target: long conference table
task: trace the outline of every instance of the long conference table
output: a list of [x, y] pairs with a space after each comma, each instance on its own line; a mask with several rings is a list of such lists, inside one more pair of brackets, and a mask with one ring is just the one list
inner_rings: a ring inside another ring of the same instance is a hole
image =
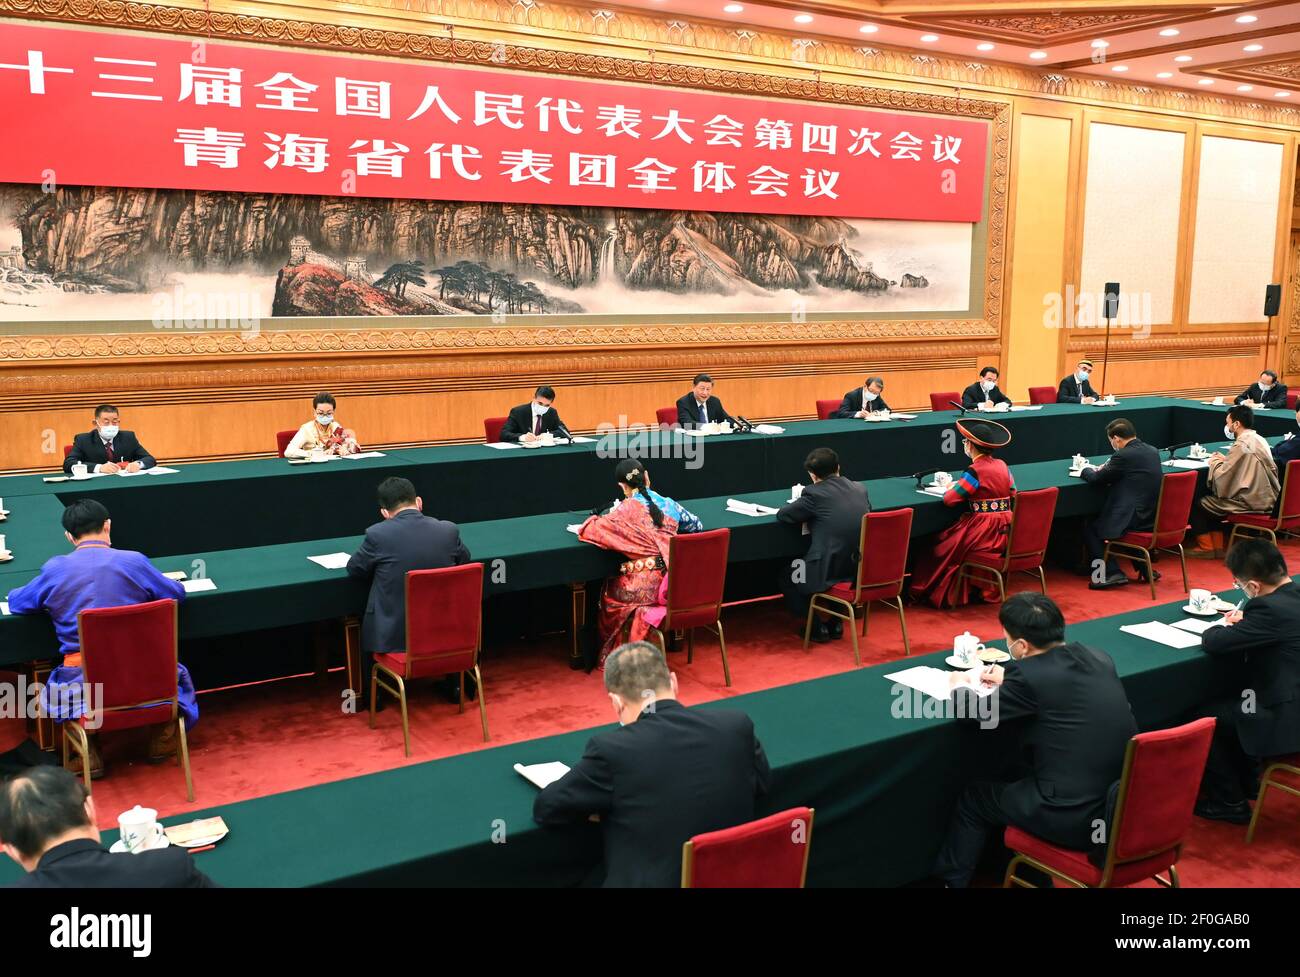
[[[540, 828], [530, 818], [535, 789], [512, 770], [514, 763], [577, 760], [594, 728], [502, 746], [171, 817], [166, 824], [221, 815], [231, 832], [215, 849], [196, 856], [197, 865], [221, 885], [260, 887], [363, 885], [484, 886], [561, 886], [582, 884], [600, 865], [599, 827], [585, 822], [565, 828]], [[944, 668], [942, 651], [694, 707], [739, 709], [751, 716], [774, 771], [772, 791], [759, 802], [759, 816], [803, 804], [817, 808], [808, 875], [809, 886], [896, 886], [928, 876], [959, 791], [970, 780], [997, 775], [1015, 746], [1015, 723], [988, 730], [952, 718], [930, 716], [885, 676], [916, 664]], [[1198, 647], [1178, 650], [1119, 631], [1123, 624], [1184, 619], [1184, 599], [1067, 626], [1067, 639], [1102, 649], [1113, 657], [1141, 731], [1179, 724], [1196, 706], [1233, 690], [1233, 667], [1204, 655]], [[17, 877], [18, 867], [0, 859], [0, 885]], [[1220, 595], [1234, 602], [1241, 595], [1225, 590]]]
[[[466, 497], [452, 493], [462, 506], [524, 513], [461, 521], [461, 534], [474, 559], [486, 564], [485, 596], [569, 584], [575, 622], [583, 618], [584, 583], [610, 574], [622, 557], [581, 542], [565, 529], [614, 496], [612, 455], [597, 456], [597, 442], [533, 450], [496, 450], [481, 444], [389, 453], [383, 458], [294, 467], [281, 459], [190, 465], [172, 475], [98, 478], [82, 482], [45, 483], [38, 475], [0, 479], [8, 520], [0, 524], [15, 560], [0, 566], [0, 596], [31, 580], [47, 558], [68, 550], [58, 519], [65, 503], [80, 497], [100, 498], [112, 513], [114, 545], [145, 551], [159, 569], [209, 577], [217, 589], [189, 595], [180, 614], [181, 639], [206, 638], [360, 615], [366, 602], [366, 585], [310, 561], [308, 557], [356, 550], [365, 526], [379, 518], [373, 500], [375, 484], [392, 473], [410, 476], [425, 499], [425, 511], [449, 519], [453, 514], [439, 505], [444, 480], [462, 486], [466, 470], [474, 469], [477, 488]], [[709, 527], [732, 530], [729, 559], [734, 563], [797, 556], [807, 547], [799, 528], [727, 510], [728, 497], [778, 506], [787, 500], [792, 482], [803, 480], [802, 461], [810, 447], [827, 444], [840, 453], [844, 474], [864, 479], [874, 510], [914, 507], [913, 537], [935, 532], [957, 516], [937, 498], [918, 491], [910, 473], [921, 468], [961, 469], [964, 458], [943, 451], [956, 411], [888, 422], [836, 421], [794, 423], [780, 436], [712, 436], [703, 440], [704, 465], [686, 469], [686, 459], [646, 459], [656, 489], [679, 500]], [[995, 417], [1012, 428], [1016, 440], [1006, 452], [1020, 490], [1058, 486], [1058, 518], [1095, 513], [1104, 493], [1068, 475], [1067, 458], [1077, 451], [1100, 463], [1107, 456], [1093, 451], [1110, 418], [1133, 418], [1143, 439], [1158, 446], [1198, 439], [1211, 448], [1221, 440], [1223, 407], [1159, 398], [1136, 398], [1112, 408], [1057, 405]], [[58, 654], [52, 626], [45, 616], [0, 615], [0, 666], [48, 659]], [[1260, 433], [1277, 435], [1294, 427], [1291, 411], [1259, 413]], [[674, 478], [715, 488], [726, 486], [723, 493], [700, 497], [672, 488]], [[748, 477], [740, 480], [728, 456], [751, 459]], [[687, 435], [656, 431], [650, 437], [667, 442]], [[322, 506], [314, 521], [300, 522], [304, 510]], [[559, 504], [539, 512], [539, 497]], [[587, 505], [573, 508], [575, 495]]]

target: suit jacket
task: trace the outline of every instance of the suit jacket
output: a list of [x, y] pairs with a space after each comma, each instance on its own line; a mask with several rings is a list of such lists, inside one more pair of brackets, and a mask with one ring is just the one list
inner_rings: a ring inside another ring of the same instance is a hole
[[806, 571], [804, 584], [795, 586], [800, 593], [823, 593], [832, 583], [853, 580], [857, 574], [862, 517], [871, 510], [865, 486], [841, 475], [828, 478], [804, 488], [800, 498], [781, 507], [776, 515], [779, 520], [792, 524], [809, 523], [810, 541], [805, 557]]
[[1095, 520], [1097, 531], [1104, 539], [1114, 539], [1131, 530], [1147, 530], [1153, 527], [1163, 473], [1158, 450], [1135, 438], [1114, 454], [1102, 468], [1084, 470], [1080, 476], [1089, 484], [1110, 486], [1107, 496]]
[[1234, 404], [1240, 404], [1248, 399], [1267, 408], [1286, 408], [1288, 389], [1286, 385], [1279, 383], [1274, 383], [1268, 392], [1264, 393], [1258, 383], [1254, 383], [1245, 391], [1234, 399]]
[[986, 395], [978, 381], [965, 388], [962, 395], [962, 406], [971, 411], [987, 400], [992, 401], [995, 405], [1003, 402], [1010, 403], [1010, 399], [996, 386]]
[[1126, 745], [1138, 731], [1126, 694], [1111, 658], [1103, 652], [1072, 642], [1006, 665], [1003, 684], [996, 690], [999, 723], [1023, 719], [1021, 742], [1025, 775], [1006, 786], [1001, 803], [1011, 823], [1056, 844], [1080, 850], [1091, 849], [1093, 820], [1106, 817], [1110, 791], [1121, 776]]
[[[505, 442], [518, 442], [522, 435], [534, 432], [534, 425], [531, 402], [511, 408], [507, 421], [501, 430], [500, 439]], [[563, 424], [556, 409], [552, 406], [541, 418], [542, 433], [554, 433]]]
[[[837, 418], [854, 418], [859, 411], [863, 410], [863, 389], [859, 387], [846, 393], [839, 407], [831, 417]], [[891, 411], [882, 396], [877, 396], [875, 400], [866, 406], [870, 412], [884, 411]]]
[[1244, 659], [1244, 686], [1255, 691], [1254, 712], [1242, 712], [1237, 725], [1238, 735], [1243, 748], [1249, 755], [1264, 758], [1300, 751], [1300, 585], [1292, 582], [1269, 594], [1251, 599], [1244, 605], [1242, 618], [1236, 625], [1212, 627], [1202, 634], [1202, 649], [1213, 657], [1230, 656]]
[[[73, 464], [79, 462], [85, 463], [90, 471], [94, 471], [95, 466], [107, 463], [108, 459], [104, 443], [97, 430], [75, 436], [72, 450], [64, 460], [64, 470], [66, 474], [71, 474]], [[142, 446], [132, 431], [120, 430], [112, 442], [116, 463], [139, 462], [144, 469], [156, 466], [156, 461]]]
[[660, 700], [634, 723], [592, 736], [580, 761], [563, 777], [536, 795], [533, 818], [540, 824], [556, 825], [585, 819], [592, 814], [599, 814], [604, 837], [605, 887], [674, 887], [680, 885], [683, 844], [695, 835], [741, 824], [755, 818], [755, 798], [768, 790], [771, 776], [768, 761], [747, 714], [729, 709], [688, 709], [675, 700]]
[[218, 887], [196, 867], [188, 850], [175, 846], [134, 854], [109, 852], [97, 841], [80, 839], [63, 843], [47, 851], [40, 859], [35, 870], [7, 887], [12, 888], [191, 888]]
[[[689, 392], [677, 401], [678, 423], [682, 428], [694, 428], [700, 426], [699, 406], [693, 392]], [[725, 409], [720, 399], [715, 396], [710, 396], [706, 403], [706, 411], [709, 422], [731, 421], [734, 425], [735, 420]]]
[[1300, 460], [1300, 435], [1296, 435], [1276, 443], [1272, 448], [1272, 456], [1277, 467], [1279, 480], [1284, 479], [1286, 465], [1293, 460]]
[[1098, 398], [1099, 394], [1092, 388], [1089, 380], [1085, 379], [1081, 386], [1073, 373], [1071, 375], [1061, 380], [1059, 385], [1056, 399], [1057, 403], [1081, 403], [1084, 396]]
[[369, 527], [361, 546], [348, 562], [347, 571], [351, 577], [371, 580], [369, 595], [362, 627], [362, 647], [367, 652], [401, 652], [406, 646], [405, 578], [408, 571], [449, 567], [469, 562], [470, 554], [460, 539], [458, 528], [454, 523], [429, 517], [413, 508], [401, 511], [389, 519]]

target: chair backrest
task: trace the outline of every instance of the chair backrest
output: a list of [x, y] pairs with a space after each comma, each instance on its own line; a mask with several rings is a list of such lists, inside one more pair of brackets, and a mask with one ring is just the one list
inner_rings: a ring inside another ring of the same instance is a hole
[[1144, 859], [1167, 852], [1176, 852], [1190, 825], [1215, 725], [1215, 718], [1204, 718], [1179, 727], [1138, 734], [1128, 744], [1113, 821], [1110, 827], [1110, 844], [1107, 851], [1107, 864], [1117, 864]]
[[1300, 391], [1296, 391], [1292, 390], [1287, 392], [1286, 402], [1289, 409], [1296, 410], [1298, 402], [1300, 402]]
[[898, 509], [864, 514], [861, 526], [856, 594], [884, 586], [897, 585], [897, 593], [886, 596], [896, 596], [902, 590], [914, 511], [909, 507]]
[[288, 446], [297, 432], [296, 430], [287, 430], [285, 431], [277, 431], [276, 436], [277, 448], [278, 456], [282, 458], [285, 457], [285, 452]]
[[961, 393], [956, 391], [943, 391], [939, 392], [932, 392], [929, 394], [932, 411], [952, 410], [952, 402], [961, 403]]
[[816, 402], [817, 418], [821, 420], [830, 419], [832, 415], [838, 408], [841, 402], [840, 400], [826, 400], [818, 399]]
[[1050, 386], [1036, 386], [1029, 388], [1028, 392], [1029, 396], [1030, 405], [1049, 404], [1056, 403], [1057, 388]]
[[723, 528], [710, 531], [676, 535], [670, 540], [665, 627], [713, 625], [718, 618], [724, 592], [730, 536], [730, 529]]
[[63, 455], [66, 459], [72, 452], [75, 446], [70, 444], [63, 446]]
[[1300, 460], [1293, 460], [1288, 462], [1284, 469], [1283, 476], [1282, 490], [1280, 496], [1278, 524], [1278, 528], [1289, 528], [1300, 519]]
[[102, 709], [107, 712], [150, 704], [177, 703], [177, 600], [165, 599], [141, 604], [83, 610], [78, 616], [78, 630], [84, 680], [93, 687], [102, 688]]
[[476, 663], [481, 641], [481, 629], [484, 567], [480, 561], [446, 568], [410, 571], [406, 574], [406, 663], [408, 676], [417, 670], [426, 672], [435, 664], [447, 673], [470, 670]]
[[1032, 556], [1041, 557], [1046, 551], [1051, 530], [1053, 517], [1060, 490], [1054, 486], [1038, 490], [1018, 492], [1014, 500], [1012, 523], [1006, 554], [1009, 563], [1019, 558]]
[[698, 835], [686, 842], [683, 847], [682, 888], [803, 888], [805, 884], [815, 810], [808, 807], [797, 807], [735, 827]]
[[498, 443], [502, 440], [500, 436], [501, 431], [509, 417], [493, 417], [484, 419], [485, 437], [487, 443]]
[[660, 426], [676, 426], [678, 422], [678, 413], [677, 409], [674, 405], [673, 407], [658, 408], [656, 412], [657, 422]]
[[1194, 470], [1163, 475], [1155, 520], [1153, 546], [1170, 546], [1181, 543], [1188, 528], [1188, 521], [1197, 483], [1197, 474]]

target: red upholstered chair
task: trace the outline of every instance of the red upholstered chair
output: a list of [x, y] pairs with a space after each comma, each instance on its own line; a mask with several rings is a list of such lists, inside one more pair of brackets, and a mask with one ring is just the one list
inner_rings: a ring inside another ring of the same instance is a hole
[[74, 445], [63, 445], [63, 455], [66, 459], [72, 452], [74, 448]]
[[961, 403], [961, 393], [956, 391], [944, 391], [940, 392], [931, 392], [929, 396], [931, 405], [931, 410], [935, 412], [949, 410], [953, 409], [952, 402]]
[[1296, 533], [1300, 528], [1300, 460], [1292, 460], [1286, 464], [1283, 477], [1278, 515], [1274, 516], [1270, 513], [1244, 513], [1229, 515], [1226, 521], [1233, 526], [1228, 541], [1229, 550], [1239, 536], [1245, 537], [1253, 535], [1266, 536], [1276, 545], [1278, 533]]
[[285, 452], [288, 446], [297, 432], [295, 428], [294, 430], [278, 431], [276, 437], [278, 457], [285, 458]]
[[1103, 555], [1103, 560], [1109, 560], [1113, 551], [1118, 551], [1118, 555], [1131, 557], [1145, 564], [1152, 600], [1156, 598], [1155, 584], [1151, 555], [1155, 551], [1177, 552], [1180, 557], [1185, 593], [1188, 589], [1186, 558], [1182, 544], [1189, 529], [1188, 520], [1196, 486], [1196, 471], [1186, 471], [1163, 476], [1157, 507], [1153, 531], [1143, 532], [1129, 531], [1118, 539], [1107, 541]]
[[660, 427], [674, 427], [678, 426], [678, 413], [677, 409], [674, 405], [673, 407], [660, 408], [656, 410], [657, 422]]
[[1269, 788], [1276, 789], [1293, 796], [1300, 797], [1300, 784], [1293, 785], [1277, 779], [1278, 773], [1286, 773], [1300, 778], [1300, 753], [1288, 756], [1275, 758], [1270, 761], [1263, 774], [1246, 837], [1248, 845], [1252, 841], [1263, 806], [1266, 793]]
[[185, 726], [179, 709], [177, 679], [178, 652], [177, 635], [177, 600], [167, 599], [142, 604], [83, 610], [78, 616], [78, 631], [84, 680], [90, 687], [102, 689], [100, 702], [86, 705], [97, 705], [97, 712], [84, 714], [79, 720], [62, 722], [65, 766], [71, 749], [81, 757], [86, 788], [90, 789], [89, 745], [86, 730], [102, 733], [175, 722], [178, 732], [178, 760], [184, 771], [188, 800], [194, 801], [194, 795]]
[[820, 399], [816, 401], [817, 416], [819, 420], [823, 420], [830, 419], [835, 412], [840, 407], [841, 400], [822, 400]]
[[897, 610], [906, 655], [910, 655], [902, 594], [913, 513], [911, 507], [882, 512], [865, 514], [862, 519], [859, 554], [870, 554], [870, 560], [859, 559], [857, 577], [853, 583], [835, 583], [828, 591], [814, 595], [810, 601], [802, 648], [808, 650], [814, 612], [821, 611], [847, 622], [852, 642], [856, 666], [861, 664], [855, 611], [861, 608], [861, 633], [864, 639], [867, 633], [870, 603], [879, 600]]
[[481, 641], [481, 606], [483, 594], [483, 563], [470, 563], [452, 567], [408, 572], [406, 576], [406, 651], [379, 653], [373, 657], [369, 726], [374, 729], [376, 697], [380, 688], [399, 699], [406, 756], [411, 755], [406, 686], [409, 680], [457, 674], [460, 682], [460, 713], [464, 711], [465, 673], [472, 672], [477, 688], [477, 697], [484, 741], [489, 739], [484, 693], [478, 663]]
[[485, 437], [486, 443], [499, 443], [501, 439], [500, 435], [501, 431], [509, 417], [484, 418]]
[[720, 615], [726, 576], [730, 531], [724, 528], [710, 531], [678, 535], [670, 539], [667, 591], [667, 610], [660, 629], [650, 628], [663, 651], [667, 652], [663, 631], [685, 629], [688, 643], [688, 663], [693, 662], [694, 630], [701, 627], [716, 633], [719, 638], [725, 683], [729, 687], [731, 680], [723, 630]]
[[1028, 392], [1030, 405], [1051, 404], [1056, 404], [1057, 388], [1050, 386], [1036, 386], [1029, 388]]
[[731, 828], [697, 835], [683, 844], [682, 888], [803, 888], [805, 884], [815, 810], [808, 807], [798, 807]]
[[[1203, 718], [1180, 727], [1135, 735], [1127, 746], [1117, 800], [1102, 868], [1089, 861], [1087, 852], [1057, 847], [1013, 826], [1006, 828], [1004, 842], [1015, 854], [1008, 867], [1003, 886], [1034, 887], [1014, 873], [1019, 865], [1027, 864], [1076, 887], [1125, 887], [1152, 877], [1167, 888], [1180, 886], [1176, 865], [1191, 820], [1215, 724], [1214, 718]], [[1168, 880], [1159, 874], [1168, 870]]]
[[959, 587], [966, 583], [996, 581], [1001, 601], [1006, 599], [1005, 581], [1014, 571], [1038, 575], [1042, 593], [1046, 595], [1046, 584], [1042, 564], [1047, 547], [1059, 491], [1055, 486], [1042, 489], [1017, 493], [1014, 499], [1011, 529], [1002, 553], [989, 556], [974, 554], [960, 565], [958, 576]]
[[1288, 391], [1286, 401], [1288, 409], [1295, 411], [1297, 408], [1298, 402], [1300, 402], [1300, 391], [1293, 391]]

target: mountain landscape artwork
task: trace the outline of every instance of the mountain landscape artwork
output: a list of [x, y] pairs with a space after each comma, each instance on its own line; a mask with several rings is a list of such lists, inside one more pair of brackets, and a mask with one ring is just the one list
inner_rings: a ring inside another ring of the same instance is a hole
[[691, 314], [853, 313], [962, 312], [970, 306], [972, 224], [560, 206], [65, 186], [49, 193], [36, 186], [0, 185], [0, 321], [148, 320], [196, 307], [211, 317], [396, 316], [626, 316], [659, 318]]

